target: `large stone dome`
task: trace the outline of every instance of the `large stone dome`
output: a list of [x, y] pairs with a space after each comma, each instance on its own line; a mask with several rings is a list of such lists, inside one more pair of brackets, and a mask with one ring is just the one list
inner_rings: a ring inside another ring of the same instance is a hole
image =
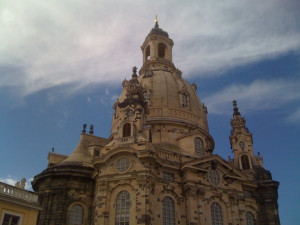
[[[206, 107], [201, 102], [196, 93], [196, 84], [191, 85], [185, 80], [181, 78], [181, 72], [171, 67], [167, 69], [159, 70], [155, 70], [155, 66], [150, 64], [147, 71], [142, 71], [142, 75], [140, 75], [139, 80], [143, 88], [147, 90], [149, 94], [149, 101], [148, 103], [149, 113], [147, 117], [147, 121], [155, 121], [166, 120], [172, 122], [180, 123], [194, 127], [198, 127], [208, 132], [207, 118], [206, 113]], [[147, 77], [147, 75], [151, 69], [152, 75]]]
[[112, 126], [110, 140], [114, 140], [109, 145], [114, 145], [127, 142], [150, 141], [155, 145], [168, 146], [173, 151], [176, 149], [190, 151], [189, 149], [193, 144], [193, 140], [197, 137], [201, 138], [209, 153], [214, 149], [214, 142], [212, 138], [209, 134], [207, 119], [207, 109], [198, 97], [196, 92], [197, 88], [196, 84], [191, 84], [182, 78], [182, 72], [174, 66], [172, 59], [172, 48], [174, 44], [172, 39], [156, 23], [154, 28], [149, 33], [141, 47], [143, 55], [143, 66], [137, 75], [135, 67], [133, 71], [132, 79], [128, 81], [124, 79], [122, 92], [114, 107], [115, 111]]

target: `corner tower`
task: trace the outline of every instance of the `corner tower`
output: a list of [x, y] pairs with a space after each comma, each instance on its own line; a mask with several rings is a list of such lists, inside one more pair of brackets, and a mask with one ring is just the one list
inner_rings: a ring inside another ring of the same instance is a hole
[[233, 162], [234, 166], [241, 169], [246, 170], [252, 169], [257, 166], [263, 167], [263, 161], [260, 155], [256, 156], [254, 155], [253, 146], [253, 142], [252, 133], [248, 129], [245, 124], [246, 124], [246, 120], [241, 115], [237, 107], [237, 103], [234, 99], [233, 104], [233, 118], [230, 123], [232, 127], [230, 138], [231, 149], [232, 149], [234, 156]]

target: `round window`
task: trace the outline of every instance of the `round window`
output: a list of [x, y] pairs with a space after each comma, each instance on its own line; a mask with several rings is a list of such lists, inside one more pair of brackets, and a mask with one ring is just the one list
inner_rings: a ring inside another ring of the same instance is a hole
[[242, 140], [241, 142], [240, 140], [239, 145], [243, 150], [245, 146], [245, 144]]
[[210, 170], [208, 175], [210, 183], [215, 186], [218, 186], [220, 182], [220, 177], [217, 171], [218, 170], [212, 169], [214, 170]]
[[129, 159], [125, 158], [122, 158], [118, 160], [116, 166], [118, 171], [120, 172], [124, 172], [128, 170], [130, 166], [130, 162]]

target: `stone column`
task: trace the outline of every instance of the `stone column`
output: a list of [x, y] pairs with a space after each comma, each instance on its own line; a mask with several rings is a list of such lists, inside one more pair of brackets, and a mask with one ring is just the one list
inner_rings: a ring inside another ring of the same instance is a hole
[[197, 225], [199, 220], [199, 213], [197, 201], [198, 196], [197, 195], [197, 188], [193, 186], [189, 185], [184, 187], [184, 192], [186, 208], [186, 224], [189, 225]]
[[139, 177], [137, 178], [138, 188], [136, 204], [137, 220], [137, 224], [141, 224], [150, 225], [151, 223], [150, 209], [149, 205], [151, 189], [152, 189], [153, 183], [151, 178], [146, 176], [142, 176], [144, 177]]
[[93, 224], [96, 225], [104, 224], [108, 224], [108, 220], [107, 219], [109, 215], [108, 213], [109, 211], [107, 204], [106, 205], [107, 200], [108, 188], [109, 188], [108, 183], [107, 181], [98, 181], [96, 185], [94, 199], [94, 217]]

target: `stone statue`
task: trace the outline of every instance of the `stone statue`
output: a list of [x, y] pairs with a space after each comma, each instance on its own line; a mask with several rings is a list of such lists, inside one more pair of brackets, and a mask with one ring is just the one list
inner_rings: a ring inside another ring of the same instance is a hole
[[21, 181], [16, 183], [15, 186], [19, 188], [24, 189], [25, 187], [26, 179], [24, 178], [22, 178]]

